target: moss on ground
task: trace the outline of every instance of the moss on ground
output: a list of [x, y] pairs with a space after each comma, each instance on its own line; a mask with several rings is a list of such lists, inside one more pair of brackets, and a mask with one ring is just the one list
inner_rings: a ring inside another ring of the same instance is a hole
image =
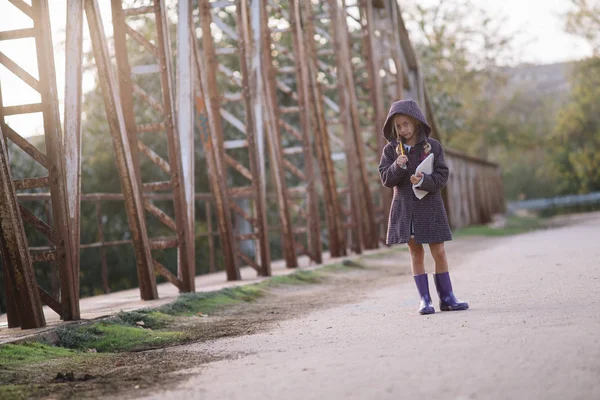
[[49, 345], [38, 342], [30, 342], [32, 343], [16, 344], [7, 344], [0, 347], [0, 368], [5, 369], [8, 367], [26, 364], [39, 363], [54, 359], [61, 358], [72, 357], [77, 354], [73, 350]]
[[234, 305], [243, 302], [251, 302], [265, 295], [264, 289], [260, 288], [256, 285], [243, 286], [231, 288], [225, 288], [217, 291], [209, 292], [186, 293], [181, 295], [173, 302], [156, 309], [156, 312], [164, 315], [177, 316], [192, 316], [211, 313], [218, 309]]
[[118, 319], [86, 325], [64, 327], [58, 330], [59, 342], [59, 346], [71, 349], [83, 350], [94, 349], [98, 352], [116, 352], [138, 350], [162, 346], [177, 342], [185, 338], [182, 332], [177, 332], [147, 329], [142, 326], [133, 326], [119, 319]]
[[285, 285], [300, 285], [315, 284], [322, 283], [326, 278], [324, 273], [314, 270], [309, 271], [298, 271], [294, 273], [288, 275], [276, 276], [270, 278], [256, 285], [259, 287], [264, 288], [275, 287]]
[[25, 384], [9, 384], [5, 385], [0, 385], [0, 399], [7, 400], [23, 400], [28, 399], [35, 395], [37, 388], [36, 386]]

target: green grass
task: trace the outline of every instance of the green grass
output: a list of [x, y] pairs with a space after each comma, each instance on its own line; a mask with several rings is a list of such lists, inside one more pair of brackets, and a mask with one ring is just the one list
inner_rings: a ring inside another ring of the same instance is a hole
[[222, 289], [217, 291], [209, 292], [186, 293], [181, 295], [173, 302], [154, 309], [145, 309], [128, 312], [122, 312], [111, 318], [104, 321], [86, 325], [70, 326], [63, 327], [58, 330], [59, 342], [60, 346], [67, 348], [80, 350], [95, 349], [99, 352], [116, 352], [157, 347], [186, 340], [188, 336], [182, 332], [168, 331], [169, 327], [176, 325], [179, 317], [196, 317], [201, 314], [209, 314], [221, 309], [245, 302], [251, 302], [265, 295], [270, 287], [286, 285], [293, 285], [314, 284], [323, 282], [327, 274], [339, 270], [352, 268], [341, 264], [333, 264], [320, 270], [310, 271], [300, 271], [284, 276], [273, 277], [257, 284]]
[[36, 392], [36, 388], [31, 385], [20, 385], [9, 384], [5, 385], [0, 385], [0, 399], [7, 400], [23, 400], [31, 398]]
[[60, 360], [75, 360], [83, 356], [89, 355], [80, 352], [50, 345], [38, 342], [27, 342], [29, 343], [12, 344], [8, 344], [0, 346], [0, 399], [7, 400], [28, 399], [35, 395], [38, 389], [37, 385], [29, 384], [12, 384], [18, 377], [29, 371], [37, 372], [44, 363]]
[[156, 331], [130, 325], [118, 319], [88, 325], [84, 325], [75, 327], [71, 326], [58, 329], [59, 343], [61, 347], [80, 350], [94, 349], [98, 352], [117, 352], [149, 348], [166, 345], [180, 341], [186, 337], [182, 332]]
[[128, 312], [120, 312], [115, 316], [127, 325], [136, 326], [141, 321], [144, 328], [157, 329], [164, 329], [177, 320], [174, 316], [158, 311], [151, 309], [144, 309]]
[[0, 367], [4, 368], [19, 365], [41, 363], [52, 359], [72, 357], [78, 354], [77, 352], [65, 348], [52, 346], [38, 342], [30, 342], [32, 343], [14, 344], [7, 344], [0, 347]]
[[350, 260], [345, 260], [340, 263], [326, 265], [318, 270], [324, 273], [330, 273], [343, 272], [358, 269], [365, 269], [365, 266], [362, 264], [360, 259], [356, 261]]
[[265, 290], [255, 285], [251, 285], [232, 288], [226, 288], [218, 291], [208, 292], [187, 293], [181, 295], [173, 302], [158, 308], [157, 311], [163, 314], [174, 316], [193, 316], [199, 313], [206, 314], [211, 313], [220, 308], [234, 305], [241, 302], [251, 302], [265, 295]]
[[[154, 309], [143, 309], [127, 312], [121, 312], [109, 318], [89, 323], [70, 324], [57, 328], [58, 346], [53, 346], [46, 343], [36, 342], [21, 344], [10, 344], [0, 347], [0, 399], [24, 399], [47, 396], [49, 388], [53, 386], [35, 379], [43, 370], [45, 374], [56, 374], [55, 370], [76, 371], [89, 371], [89, 365], [100, 365], [107, 360], [113, 366], [113, 357], [122, 357], [116, 353], [146, 350], [201, 339], [208, 333], [201, 329], [199, 314], [207, 315], [235, 305], [254, 301], [266, 295], [275, 287], [310, 285], [323, 283], [331, 274], [364, 268], [360, 260], [354, 261], [347, 260], [340, 263], [331, 264], [315, 270], [299, 270], [284, 276], [271, 277], [255, 284], [222, 289], [217, 291], [182, 294], [173, 302]], [[202, 325], [206, 329], [211, 327]]]
[[398, 245], [394, 245], [387, 248], [383, 248], [372, 254], [362, 255], [360, 258], [365, 260], [385, 258], [393, 255], [397, 253], [404, 252], [408, 251], [408, 247], [406, 245], [402, 246]]
[[[358, 262], [347, 260], [341, 263], [330, 264], [319, 269], [310, 271], [300, 270], [284, 276], [271, 277], [259, 283], [214, 291], [182, 294], [173, 302], [154, 309], [144, 309], [128, 312], [121, 312], [110, 318], [94, 323], [63, 326], [57, 329], [59, 348], [40, 343], [32, 343], [16, 345], [7, 345], [0, 348], [0, 366], [18, 363], [33, 364], [58, 358], [71, 357], [78, 355], [92, 356], [87, 350], [94, 349], [99, 353], [111, 353], [140, 350], [159, 347], [188, 340], [190, 336], [176, 327], [182, 318], [198, 317], [201, 313], [205, 315], [241, 303], [254, 301], [266, 295], [270, 288], [291, 285], [303, 285], [318, 284], [324, 282], [330, 274], [365, 267]], [[19, 389], [15, 387], [13, 392], [18, 393]]]
[[[154, 311], [156, 317], [161, 316], [194, 316], [200, 313], [208, 314], [222, 308], [235, 305], [244, 302], [251, 302], [266, 295], [269, 288], [287, 285], [299, 285], [316, 284], [324, 282], [328, 274], [353, 268], [361, 268], [361, 264], [353, 263], [345, 263], [349, 265], [337, 263], [328, 265], [317, 270], [305, 271], [301, 270], [287, 275], [271, 277], [257, 284], [222, 289], [214, 292], [207, 292], [189, 293], [181, 295], [173, 302], [158, 308]], [[142, 320], [146, 321], [140, 316], [133, 318]]]
[[508, 218], [505, 226], [500, 228], [494, 228], [481, 225], [462, 228], [453, 233], [457, 236], [506, 236], [524, 233], [542, 228], [544, 220], [538, 217], [524, 217], [512, 216]]
[[323, 283], [331, 273], [346, 272], [355, 269], [364, 269], [365, 267], [358, 262], [348, 260], [342, 261], [344, 262], [326, 265], [318, 269], [306, 271], [307, 270], [300, 270], [291, 274], [272, 277], [258, 284], [259, 287], [274, 287], [284, 285], [302, 285]]
[[274, 276], [258, 284], [257, 286], [262, 287], [275, 287], [285, 285], [300, 285], [315, 284], [322, 283], [325, 279], [325, 274], [319, 271], [310, 270], [312, 271], [298, 271], [291, 274], [279, 276]]

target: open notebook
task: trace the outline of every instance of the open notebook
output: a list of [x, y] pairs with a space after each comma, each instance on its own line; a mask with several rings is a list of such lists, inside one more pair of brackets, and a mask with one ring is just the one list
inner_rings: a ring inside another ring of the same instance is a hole
[[[429, 175], [433, 172], [434, 154], [430, 153], [417, 167], [415, 172], [415, 176], [419, 172]], [[421, 199], [426, 196], [429, 192], [419, 189], [414, 185], [412, 186], [416, 197], [419, 199]]]

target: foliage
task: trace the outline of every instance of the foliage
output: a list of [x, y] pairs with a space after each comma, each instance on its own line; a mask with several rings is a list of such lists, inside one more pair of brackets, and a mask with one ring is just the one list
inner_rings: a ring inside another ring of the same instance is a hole
[[567, 14], [566, 25], [567, 32], [577, 35], [586, 39], [592, 48], [595, 56], [600, 57], [600, 0], [570, 0], [571, 4], [575, 7]]
[[487, 157], [489, 147], [503, 141], [506, 132], [489, 123], [490, 119], [494, 112], [494, 104], [497, 100], [495, 88], [506, 80], [499, 66], [511, 62], [511, 35], [502, 32], [503, 20], [492, 16], [470, 0], [457, 0], [445, 1], [437, 0], [429, 6], [417, 4], [407, 10], [407, 27], [412, 28], [411, 33], [436, 114], [446, 144], [454, 148]]
[[[583, 61], [580, 66], [564, 66], [575, 71], [571, 80], [572, 95], [561, 92], [547, 94], [525, 82], [511, 83], [510, 77], [519, 70], [503, 67], [511, 63], [512, 46], [510, 34], [502, 30], [502, 19], [488, 14], [477, 7], [476, 3], [470, 0], [451, 0], [447, 1], [433, 1], [431, 6], [416, 5], [408, 10], [412, 38], [418, 42], [416, 46], [446, 145], [499, 163], [503, 169], [505, 192], [508, 199], [544, 197], [565, 193], [582, 193], [598, 189], [598, 177], [592, 168], [600, 161], [594, 150], [598, 145], [598, 75], [594, 60]], [[598, 1], [571, 0], [575, 8], [566, 17], [568, 31], [588, 39], [597, 51], [600, 28]]]
[[551, 151], [551, 164], [558, 179], [557, 182], [560, 193], [584, 193], [600, 191], [600, 175], [597, 170], [600, 163], [600, 154], [598, 150], [600, 146], [600, 58], [592, 58], [580, 63], [575, 70], [573, 76], [573, 88], [569, 102], [560, 112], [558, 122], [552, 135], [548, 139], [548, 147]]

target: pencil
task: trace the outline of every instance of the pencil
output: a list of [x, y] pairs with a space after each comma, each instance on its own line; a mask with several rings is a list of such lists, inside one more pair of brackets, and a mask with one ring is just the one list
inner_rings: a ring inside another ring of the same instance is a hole
[[400, 155], [403, 156], [404, 156], [403, 148], [403, 144], [400, 142], [397, 147], [397, 150], [400, 149]]

